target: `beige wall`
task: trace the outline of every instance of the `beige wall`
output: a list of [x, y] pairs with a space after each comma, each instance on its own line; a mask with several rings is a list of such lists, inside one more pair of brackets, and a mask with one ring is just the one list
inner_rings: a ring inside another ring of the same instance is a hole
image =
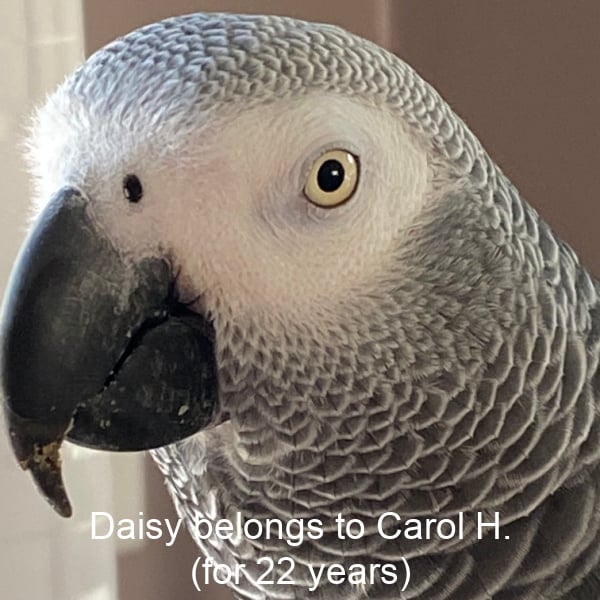
[[136, 27], [166, 17], [200, 11], [211, 12], [228, 12], [284, 15], [309, 20], [335, 23], [363, 36], [385, 45], [390, 35], [390, 18], [391, 8], [396, 0], [221, 0], [130, 0], [107, 2], [100, 0], [83, 0], [87, 35], [86, 51], [93, 51], [117, 35], [122, 34]]
[[571, 243], [596, 276], [600, 276], [600, 240], [597, 229], [600, 218], [600, 109], [600, 3], [596, 0], [507, 0], [482, 2], [478, 0], [446, 0], [442, 2], [421, 2], [411, 0], [395, 2], [394, 29], [391, 48], [405, 58], [431, 83], [435, 86], [472, 128], [491, 154], [527, 199], [562, 237]]
[[[31, 478], [19, 469], [11, 453], [0, 410], [0, 478], [2, 482], [0, 500], [0, 598], [11, 600], [47, 599], [114, 600], [116, 592], [116, 564], [114, 542], [99, 545], [90, 539], [90, 513], [95, 504], [109, 507], [111, 500], [110, 456], [72, 447], [65, 450], [65, 477], [76, 511], [71, 521], [61, 520], [36, 492]], [[3, 294], [12, 264], [26, 232], [31, 189], [21, 156], [26, 123], [33, 108], [81, 61], [83, 54], [82, 16], [78, 2], [71, 0], [0, 0], [0, 298]]]

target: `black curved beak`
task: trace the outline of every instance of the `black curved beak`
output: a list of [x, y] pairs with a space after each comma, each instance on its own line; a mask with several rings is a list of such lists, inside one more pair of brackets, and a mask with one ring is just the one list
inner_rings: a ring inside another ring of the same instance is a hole
[[23, 247], [14, 268], [4, 302], [0, 336], [0, 374], [7, 425], [14, 452], [22, 468], [30, 470], [41, 492], [61, 515], [70, 516], [71, 508], [62, 479], [59, 449], [64, 438], [92, 448], [111, 450], [142, 450], [166, 445], [192, 435], [210, 423], [217, 407], [217, 382], [213, 343], [214, 337], [210, 322], [177, 302], [171, 263], [164, 257], [147, 257], [137, 262], [115, 249], [91, 217], [87, 199], [75, 189], [65, 187], [47, 206]]

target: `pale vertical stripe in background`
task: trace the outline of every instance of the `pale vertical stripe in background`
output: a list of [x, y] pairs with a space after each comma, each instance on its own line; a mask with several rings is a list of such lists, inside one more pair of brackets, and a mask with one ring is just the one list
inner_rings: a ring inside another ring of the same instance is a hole
[[[111, 477], [109, 456], [71, 448], [66, 457], [68, 487], [75, 505], [74, 526], [67, 527], [33, 490], [33, 484], [17, 467], [9, 451], [6, 435], [0, 435], [0, 477], [3, 492], [0, 496], [0, 596], [7, 600], [112, 600], [116, 598], [116, 563], [114, 542], [90, 541], [90, 512], [111, 506]], [[0, 5], [0, 170], [2, 213], [0, 244], [0, 294], [4, 291], [10, 268], [25, 233], [30, 192], [29, 183], [18, 148], [23, 139], [28, 113], [83, 59], [83, 34], [80, 2], [73, 0], [1, 0]]]

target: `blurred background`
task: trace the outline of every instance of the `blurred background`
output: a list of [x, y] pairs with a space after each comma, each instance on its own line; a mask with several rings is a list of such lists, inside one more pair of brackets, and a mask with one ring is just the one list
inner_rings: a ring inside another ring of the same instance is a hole
[[[597, 232], [600, 214], [600, 119], [597, 108], [600, 91], [600, 3], [595, 0], [497, 0], [483, 3], [478, 0], [448, 0], [433, 3], [419, 0], [169, 0], [0, 0], [0, 294], [4, 289], [13, 260], [26, 232], [30, 189], [19, 149], [31, 110], [84, 58], [108, 41], [136, 27], [169, 16], [198, 11], [220, 11], [281, 14], [337, 24], [381, 44], [402, 57], [435, 86], [476, 133], [495, 160], [556, 231], [574, 247], [594, 274], [600, 274], [600, 237]], [[3, 493], [0, 497], [0, 598], [8, 600], [185, 600], [193, 598], [229, 599], [229, 593], [220, 587], [196, 593], [189, 576], [197, 553], [186, 535], [179, 535], [176, 546], [166, 549], [163, 542], [90, 540], [91, 511], [107, 511], [118, 517], [176, 518], [158, 472], [146, 457], [135, 455], [108, 456], [71, 447], [65, 458], [65, 474], [76, 512], [70, 521], [59, 519], [35, 492], [31, 481], [16, 467], [3, 432], [0, 437], [0, 475]]]

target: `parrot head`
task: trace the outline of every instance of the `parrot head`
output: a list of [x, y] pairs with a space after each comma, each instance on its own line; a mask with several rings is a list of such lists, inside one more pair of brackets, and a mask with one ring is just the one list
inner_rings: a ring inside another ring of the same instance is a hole
[[[503, 300], [489, 291], [510, 288], [498, 284], [495, 269], [508, 281], [510, 271], [498, 252], [500, 211], [488, 202], [464, 201], [464, 189], [481, 189], [493, 169], [477, 141], [431, 89], [403, 62], [376, 46], [333, 27], [278, 18], [225, 15], [190, 15], [147, 26], [101, 49], [67, 79], [36, 114], [28, 156], [36, 183], [36, 219], [14, 267], [2, 310], [1, 379], [9, 433], [18, 459], [60, 514], [71, 514], [61, 477], [59, 449], [64, 439], [90, 447], [111, 450], [143, 450], [173, 443], [230, 418], [249, 461], [275, 453], [284, 436], [289, 448], [313, 445], [316, 432], [330, 431], [332, 443], [344, 436], [377, 435], [373, 420], [401, 409], [393, 402], [395, 384], [454, 372], [461, 360], [465, 371], [498, 349], [492, 325]], [[254, 438], [250, 402], [279, 437]], [[327, 416], [347, 409], [359, 426], [335, 425]]]

